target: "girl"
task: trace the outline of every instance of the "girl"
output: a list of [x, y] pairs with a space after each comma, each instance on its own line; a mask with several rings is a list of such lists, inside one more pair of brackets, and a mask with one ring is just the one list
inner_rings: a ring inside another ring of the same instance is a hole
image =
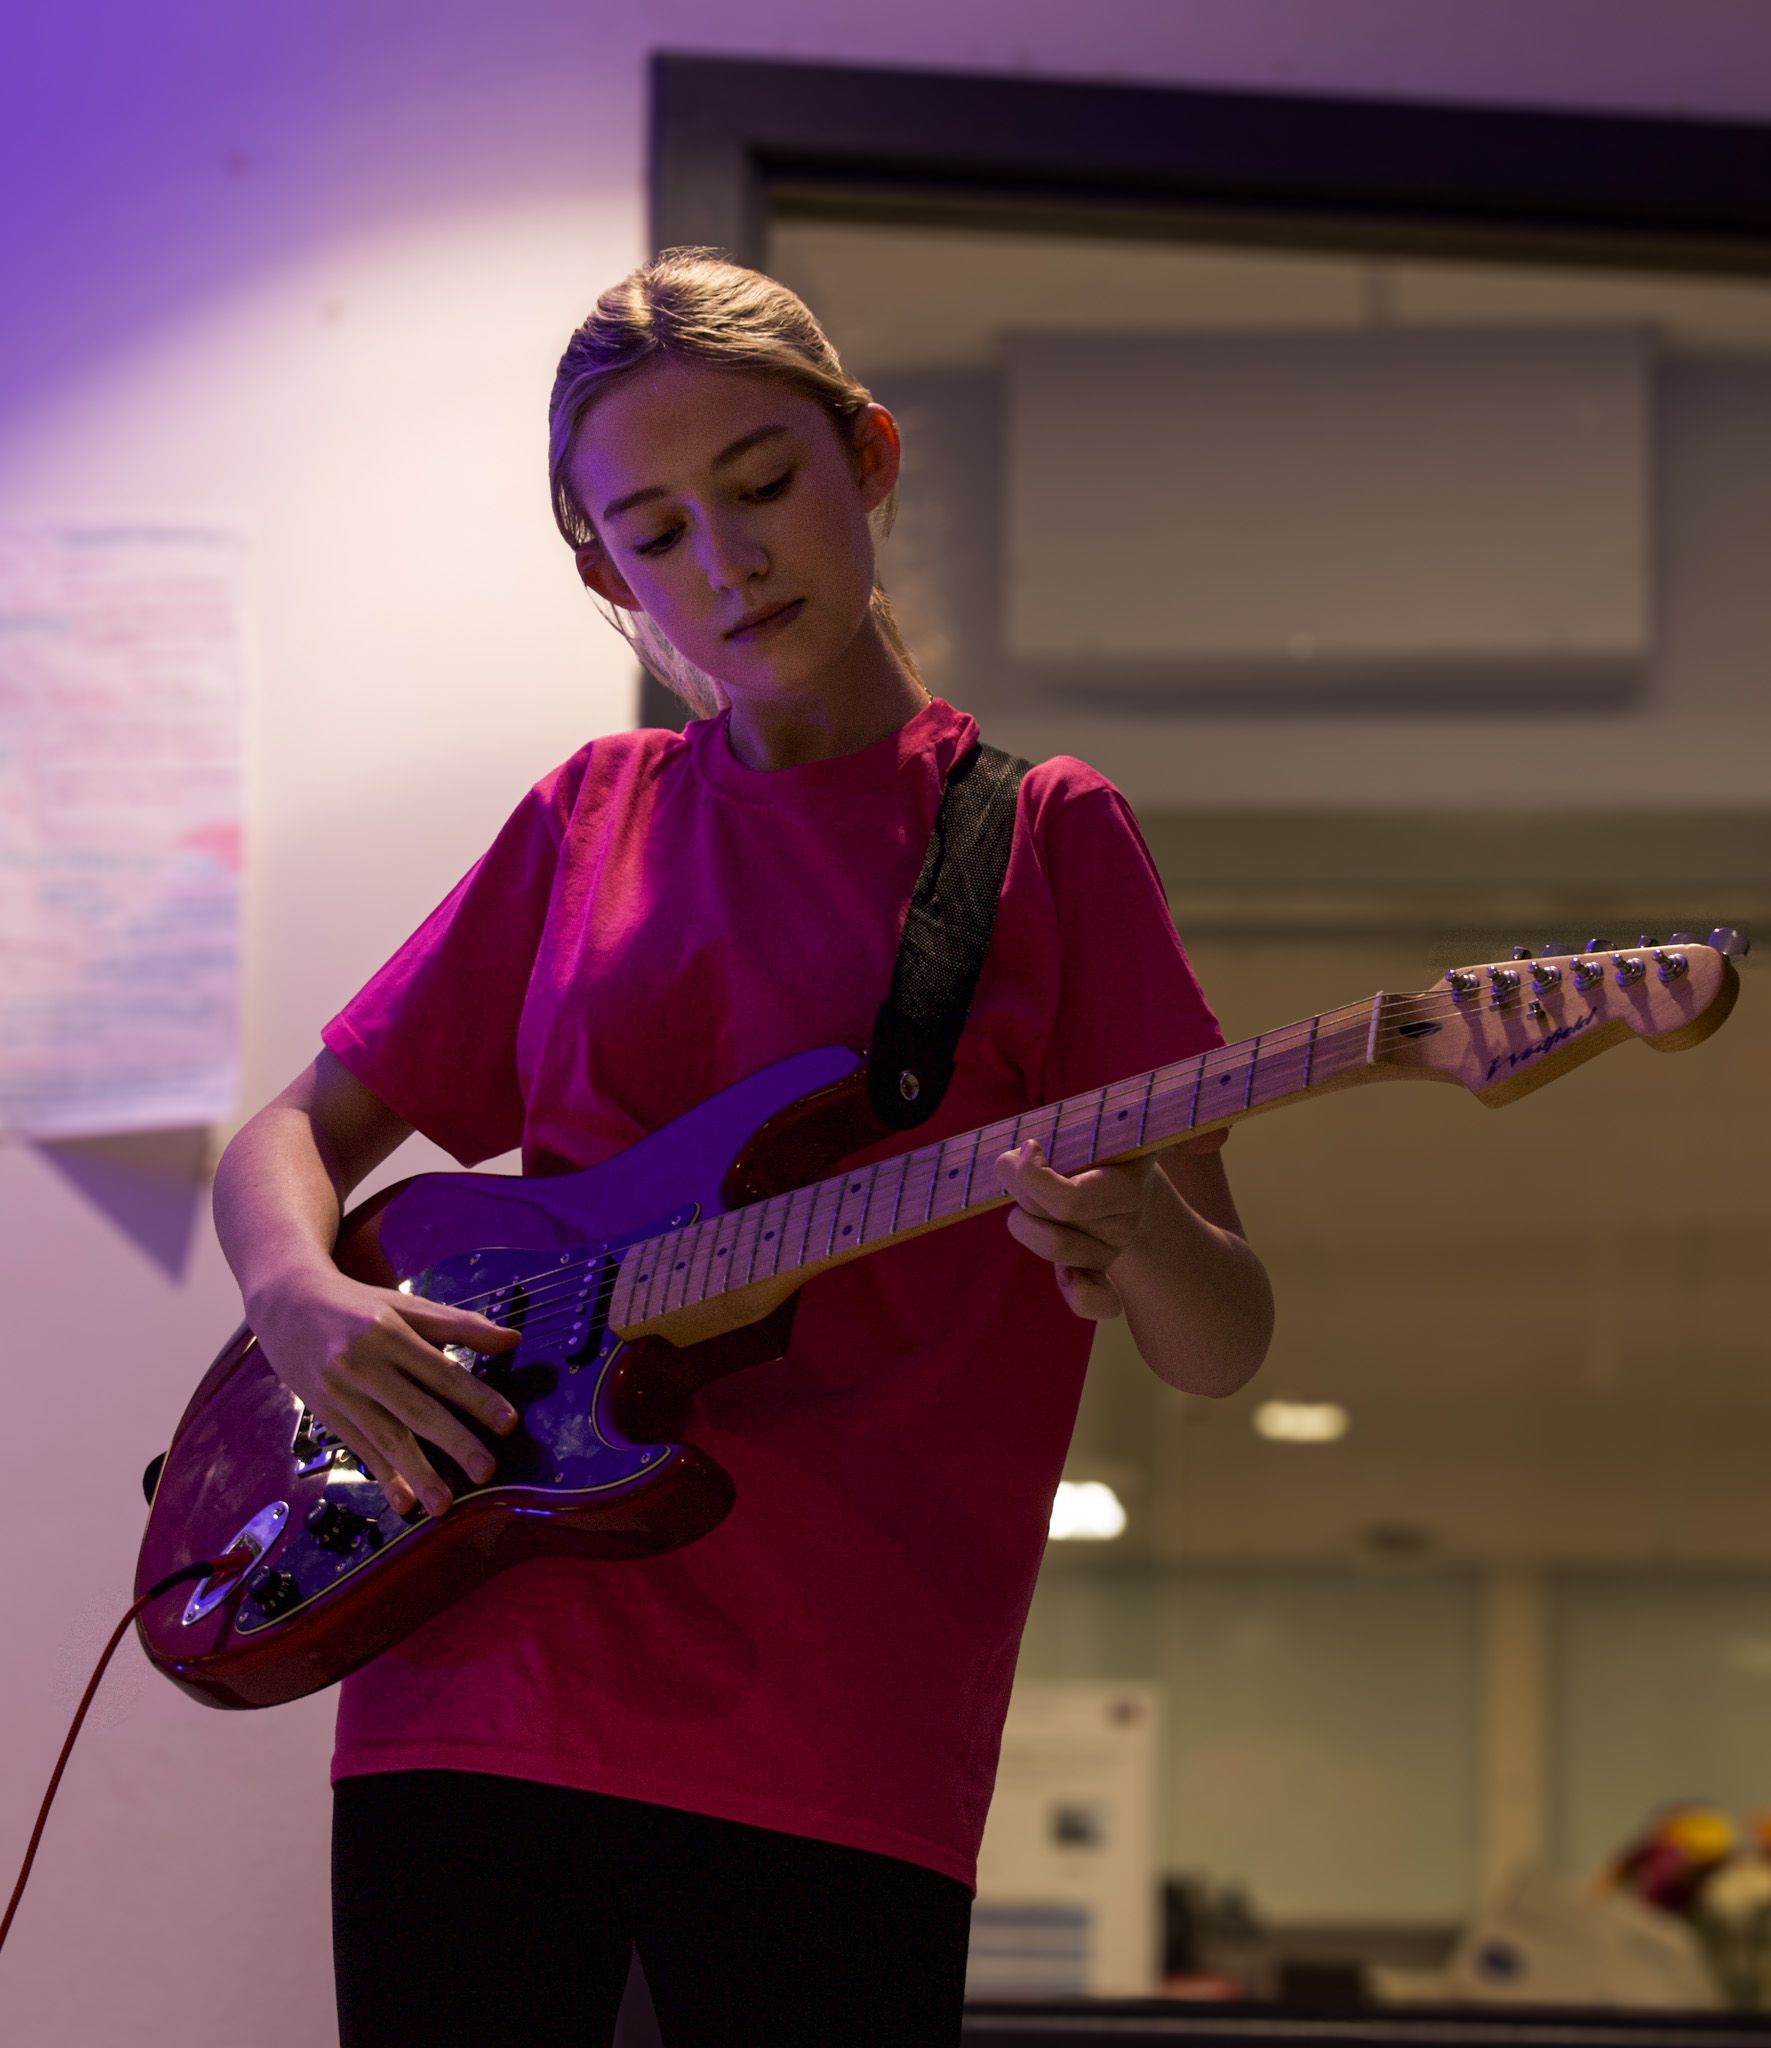
[[[708, 1387], [688, 1431], [736, 1480], [737, 1505], [714, 1531], [674, 1554], [620, 1565], [551, 1558], [501, 1573], [341, 1682], [334, 1766], [334, 1947], [342, 2042], [607, 2044], [634, 1948], [672, 2048], [791, 2042], [928, 2047], [959, 2041], [970, 1901], [1012, 1673], [1097, 1319], [1123, 1313], [1144, 1360], [1178, 1389], [1228, 1394], [1256, 1370], [1271, 1335], [1271, 1298], [1210, 1137], [1118, 1166], [1059, 1176], [1031, 1142], [993, 1161], [1011, 1205], [823, 1272], [801, 1291], [787, 1354]], [[874, 572], [899, 473], [899, 433], [789, 289], [708, 249], [670, 249], [605, 293], [564, 352], [549, 408], [553, 510], [585, 584], [694, 715], [686, 727], [597, 737], [534, 784], [476, 865], [323, 1031], [317, 1060], [235, 1136], [216, 1174], [216, 1226], [267, 1359], [403, 1506], [449, 1507], [426, 1443], [480, 1480], [493, 1468], [479, 1434], [512, 1426], [502, 1401], [439, 1347], [498, 1350], [516, 1339], [479, 1316], [347, 1279], [328, 1257], [347, 1194], [415, 1128], [468, 1167], [520, 1145], [525, 1175], [594, 1165], [755, 1069], [816, 1045], [867, 1046], [948, 771], [977, 728], [924, 686]], [[1055, 757], [1025, 774], [991, 944], [942, 1105], [928, 1123], [856, 1157], [863, 1164], [1221, 1044], [1126, 800], [1080, 759]]]

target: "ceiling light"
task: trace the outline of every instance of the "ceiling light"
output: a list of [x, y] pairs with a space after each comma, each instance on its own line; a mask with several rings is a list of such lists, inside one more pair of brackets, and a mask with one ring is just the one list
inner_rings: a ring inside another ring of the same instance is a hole
[[1252, 1419], [1257, 1432], [1270, 1440], [1297, 1443], [1324, 1443], [1336, 1440], [1345, 1434], [1350, 1423], [1346, 1408], [1334, 1403], [1306, 1403], [1269, 1400], [1255, 1409]]
[[1059, 1485], [1053, 1502], [1048, 1535], [1053, 1540], [1081, 1539], [1102, 1540], [1118, 1537], [1126, 1526], [1125, 1510], [1110, 1486], [1098, 1481], [1078, 1482], [1062, 1481]]

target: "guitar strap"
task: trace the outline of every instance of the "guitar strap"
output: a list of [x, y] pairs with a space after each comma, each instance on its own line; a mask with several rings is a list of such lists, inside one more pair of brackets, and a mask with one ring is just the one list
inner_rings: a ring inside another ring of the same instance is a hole
[[987, 951], [1012, 837], [1019, 783], [1032, 763], [979, 741], [949, 771], [921, 872], [910, 903], [887, 997], [877, 1013], [868, 1056], [868, 1086], [871, 1108], [883, 1125], [898, 1131], [920, 1125], [940, 1106], [954, 1069], [955, 1053]]

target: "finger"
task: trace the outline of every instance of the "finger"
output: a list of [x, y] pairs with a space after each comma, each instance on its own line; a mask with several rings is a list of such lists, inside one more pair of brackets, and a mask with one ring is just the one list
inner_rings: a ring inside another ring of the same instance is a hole
[[1057, 1269], [1060, 1287], [1068, 1303], [1075, 1312], [1092, 1320], [1106, 1320], [1123, 1314], [1123, 1302], [1110, 1278], [1103, 1273], [1060, 1264]]
[[379, 1484], [395, 1512], [404, 1515], [410, 1511], [417, 1498], [412, 1486], [399, 1472], [397, 1460], [391, 1451], [380, 1448], [375, 1441], [375, 1432], [356, 1423], [347, 1421], [335, 1413], [317, 1412], [330, 1434], [347, 1447], [370, 1478]]
[[[381, 1327], [392, 1348], [384, 1354], [397, 1372], [496, 1432], [508, 1434], [517, 1421], [517, 1412], [501, 1393], [431, 1344], [410, 1322], [397, 1317]], [[423, 1426], [428, 1406], [419, 1415], [402, 1406], [394, 1411], [465, 1463], [447, 1442]], [[465, 1437], [455, 1417], [438, 1410], [436, 1417], [457, 1435]], [[386, 1399], [386, 1389], [378, 1389], [377, 1398]]]
[[382, 1465], [405, 1491], [407, 1506], [399, 1510], [405, 1513], [413, 1500], [421, 1501], [428, 1512], [436, 1517], [446, 1512], [454, 1497], [448, 1485], [436, 1471], [414, 1433], [383, 1411], [369, 1423], [360, 1423]]
[[[395, 1369], [371, 1378], [367, 1391], [399, 1429], [400, 1451], [420, 1438], [447, 1455], [473, 1479], [484, 1484], [496, 1470], [494, 1454], [455, 1414], [427, 1396], [421, 1387]], [[423, 1469], [437, 1486], [443, 1484], [426, 1461]], [[398, 1461], [402, 1471], [411, 1472], [403, 1455]], [[415, 1490], [425, 1498], [425, 1487], [415, 1482]]]
[[391, 1289], [385, 1291], [391, 1304], [413, 1328], [442, 1342], [460, 1343], [480, 1352], [506, 1351], [521, 1340], [518, 1329], [468, 1309]]
[[[1020, 1203], [1035, 1213], [1070, 1222], [1084, 1222], [1115, 1216], [1136, 1217], [1144, 1204], [1147, 1173], [1118, 1166], [1087, 1168], [1072, 1176], [1061, 1173], [1047, 1162], [1037, 1140], [1029, 1140], [999, 1159], [999, 1177]], [[1134, 1169], [1145, 1164], [1134, 1161]]]
[[1008, 1212], [1008, 1228], [1011, 1234], [1044, 1259], [1092, 1269], [1103, 1269], [1112, 1263], [1125, 1245], [1055, 1221], [1034, 1216], [1016, 1207]]

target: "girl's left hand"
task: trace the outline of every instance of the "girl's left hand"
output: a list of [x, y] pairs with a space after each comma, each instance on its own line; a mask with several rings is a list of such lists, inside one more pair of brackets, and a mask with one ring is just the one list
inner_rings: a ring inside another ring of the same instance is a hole
[[1138, 1233], [1148, 1212], [1158, 1157], [1154, 1153], [1065, 1177], [1049, 1165], [1037, 1140], [1028, 1139], [996, 1160], [1000, 1184], [1015, 1200], [1006, 1220], [1014, 1238], [1054, 1264], [1062, 1296], [1075, 1313], [1094, 1321], [1123, 1315], [1125, 1305], [1107, 1269]]

